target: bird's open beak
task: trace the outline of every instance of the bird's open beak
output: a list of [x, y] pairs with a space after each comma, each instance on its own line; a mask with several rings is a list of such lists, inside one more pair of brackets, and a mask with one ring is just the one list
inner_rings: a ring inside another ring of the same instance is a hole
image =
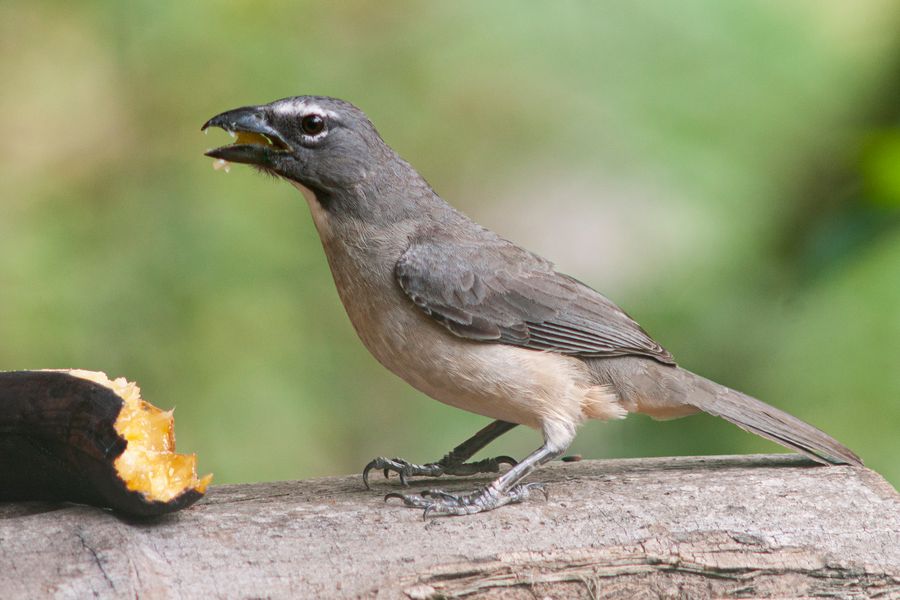
[[219, 127], [235, 137], [234, 143], [207, 151], [206, 156], [231, 162], [270, 166], [275, 155], [289, 153], [291, 148], [281, 135], [268, 123], [263, 107], [254, 107], [250, 106], [227, 111], [211, 118], [200, 129], [204, 131], [211, 127]]

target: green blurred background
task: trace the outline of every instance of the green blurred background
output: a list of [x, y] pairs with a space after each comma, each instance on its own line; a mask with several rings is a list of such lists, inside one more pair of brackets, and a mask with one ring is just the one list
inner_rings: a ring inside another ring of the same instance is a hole
[[[43, 2], [6, 0], [0, 8], [0, 359], [0, 370], [81, 367], [138, 380], [147, 399], [162, 407], [176, 406], [179, 449], [200, 454], [200, 468], [221, 483], [356, 472], [380, 453], [421, 461], [436, 459], [488, 421], [427, 399], [381, 368], [359, 344], [338, 299], [305, 203], [295, 189], [242, 168], [215, 173], [202, 151], [228, 139], [219, 131], [203, 137], [198, 126], [221, 110], [306, 93], [341, 96], [364, 108], [391, 145], [416, 166], [445, 199], [503, 235], [555, 260], [559, 268], [595, 286], [627, 309], [682, 365], [777, 405], [833, 433], [896, 484], [900, 481], [900, 10], [892, 1], [490, 2]], [[778, 447], [704, 415], [662, 424], [636, 415], [621, 423], [587, 423], [571, 451], [590, 458], [779, 451]], [[497, 441], [490, 452], [521, 455], [538, 446], [539, 435], [524, 429]]]

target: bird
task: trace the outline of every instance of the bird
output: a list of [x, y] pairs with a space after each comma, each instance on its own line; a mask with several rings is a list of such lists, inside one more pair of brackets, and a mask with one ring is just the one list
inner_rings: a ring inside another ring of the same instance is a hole
[[[364, 467], [363, 481], [367, 489], [371, 470], [396, 473], [404, 486], [411, 477], [465, 476], [481, 473], [499, 474], [491, 482], [465, 494], [432, 489], [417, 493], [389, 493], [384, 499], [399, 499], [402, 505], [424, 510], [424, 516], [469, 515], [520, 502], [547, 491], [542, 483], [524, 481], [536, 468], [563, 455], [584, 421], [622, 419], [632, 412], [670, 420], [703, 411], [825, 464], [862, 466], [861, 458], [826, 433], [779, 409], [680, 367], [672, 356], [616, 304], [586, 284], [557, 270], [552, 262], [501, 237], [445, 202], [410, 164], [398, 155], [383, 139], [365, 113], [350, 102], [327, 96], [304, 95], [228, 110], [208, 119], [201, 130], [217, 127], [234, 135], [234, 143], [206, 151], [219, 167], [238, 162], [287, 181], [299, 190], [308, 204], [340, 298], [358, 337], [378, 362], [419, 391], [443, 403], [490, 418], [492, 422], [438, 460], [419, 464], [398, 458], [376, 457]], [[520, 461], [504, 455], [471, 462], [471, 458], [488, 444], [520, 424], [541, 432], [543, 444]]]

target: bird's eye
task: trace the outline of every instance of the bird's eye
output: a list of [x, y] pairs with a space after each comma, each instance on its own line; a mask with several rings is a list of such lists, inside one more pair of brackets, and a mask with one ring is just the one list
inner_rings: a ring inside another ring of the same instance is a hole
[[325, 120], [320, 115], [314, 114], [309, 114], [311, 115], [304, 116], [301, 121], [301, 128], [305, 134], [313, 136], [323, 132], [325, 125]]

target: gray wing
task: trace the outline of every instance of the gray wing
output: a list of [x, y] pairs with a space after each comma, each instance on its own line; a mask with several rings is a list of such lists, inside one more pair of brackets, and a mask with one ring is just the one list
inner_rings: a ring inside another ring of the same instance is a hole
[[675, 364], [671, 354], [654, 341], [635, 321], [604, 296], [573, 278], [556, 272], [551, 263], [499, 237], [461, 242], [430, 236], [413, 242], [396, 264], [395, 275], [401, 288], [417, 306], [456, 335], [473, 340], [498, 342], [532, 349], [586, 357], [626, 355], [644, 355], [664, 363]]

